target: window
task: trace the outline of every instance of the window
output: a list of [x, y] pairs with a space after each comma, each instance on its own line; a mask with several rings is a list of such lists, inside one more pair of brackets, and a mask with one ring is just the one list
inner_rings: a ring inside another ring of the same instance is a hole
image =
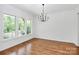
[[4, 39], [10, 38], [14, 38], [15, 36], [16, 25], [15, 16], [7, 15], [5, 14], [3, 15], [4, 19], [4, 31], [3, 29], [4, 33]]
[[27, 34], [30, 34], [32, 29], [32, 24], [31, 20], [27, 20]]
[[18, 36], [26, 35], [25, 34], [25, 20], [23, 18], [19, 18], [18, 24], [19, 26], [18, 27], [18, 31], [19, 35]]
[[[30, 20], [26, 20], [25, 22], [24, 18], [20, 18], [18, 19], [14, 16], [9, 15], [5, 14], [3, 14], [4, 21], [3, 19], [4, 25], [3, 23], [4, 27], [3, 26], [4, 37], [2, 38], [7, 39], [9, 39], [16, 38], [22, 36], [26, 34], [31, 34], [32, 32], [32, 21]], [[16, 20], [17, 20], [17, 21], [16, 22]], [[16, 28], [16, 26], [17, 26], [17, 27]], [[15, 37], [15, 36], [16, 36], [17, 37]]]

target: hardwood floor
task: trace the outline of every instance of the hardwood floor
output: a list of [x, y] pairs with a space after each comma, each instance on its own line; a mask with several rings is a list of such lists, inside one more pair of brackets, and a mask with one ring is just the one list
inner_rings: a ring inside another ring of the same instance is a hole
[[56, 41], [46, 40], [37, 38], [33, 38], [33, 39], [22, 43], [22, 44], [17, 45], [13, 47], [0, 52], [0, 55], [75, 55], [79, 54], [79, 47], [78, 47], [75, 45], [71, 43], [62, 42]]

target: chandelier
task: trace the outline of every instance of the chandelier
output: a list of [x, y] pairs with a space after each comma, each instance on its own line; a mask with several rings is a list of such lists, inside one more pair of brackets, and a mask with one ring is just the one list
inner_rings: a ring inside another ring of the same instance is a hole
[[41, 22], [43, 22], [47, 21], [49, 17], [48, 18], [47, 13], [45, 13], [45, 9], [44, 6], [46, 5], [42, 4], [42, 11], [40, 17]]

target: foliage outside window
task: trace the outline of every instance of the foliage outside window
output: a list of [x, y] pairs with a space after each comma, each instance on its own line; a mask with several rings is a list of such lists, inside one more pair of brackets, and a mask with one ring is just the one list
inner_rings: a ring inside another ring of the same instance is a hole
[[[17, 24], [16, 24], [16, 21], [17, 20], [15, 16], [11, 16], [11, 15], [3, 14], [3, 18], [5, 19], [3, 21], [4, 21], [4, 29], [3, 29], [3, 32], [4, 32], [4, 39], [10, 39], [10, 38], [15, 38], [16, 35], [19, 37], [26, 34], [31, 34], [32, 31], [32, 21], [31, 20], [26, 20], [26, 23], [25, 20], [23, 18], [19, 18]], [[18, 30], [18, 34], [15, 34], [17, 29]], [[18, 25], [18, 27], [16, 28], [16, 25]], [[25, 30], [25, 29], [27, 29]], [[18, 28], [18, 29], [17, 28]], [[27, 30], [27, 31], [26, 30]]]
[[15, 37], [16, 24], [15, 17], [15, 16], [8, 15], [4, 14], [3, 17], [4, 15], [4, 39]]
[[27, 34], [30, 34], [32, 29], [32, 24], [31, 20], [27, 20]]
[[18, 36], [26, 35], [25, 34], [25, 20], [23, 18], [19, 18], [18, 25], [19, 25], [18, 29], [19, 31], [19, 35]]

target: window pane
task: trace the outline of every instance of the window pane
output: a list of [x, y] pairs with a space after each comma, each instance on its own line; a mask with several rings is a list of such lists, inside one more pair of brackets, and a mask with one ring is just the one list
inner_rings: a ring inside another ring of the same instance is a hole
[[8, 15], [4, 15], [4, 39], [15, 37], [16, 24], [15, 20], [15, 16]]
[[19, 29], [18, 27], [19, 33], [18, 37], [19, 36], [25, 35], [25, 20], [23, 18], [19, 18], [18, 25], [19, 23]]
[[32, 29], [32, 24], [31, 20], [27, 20], [27, 34], [30, 34]]

